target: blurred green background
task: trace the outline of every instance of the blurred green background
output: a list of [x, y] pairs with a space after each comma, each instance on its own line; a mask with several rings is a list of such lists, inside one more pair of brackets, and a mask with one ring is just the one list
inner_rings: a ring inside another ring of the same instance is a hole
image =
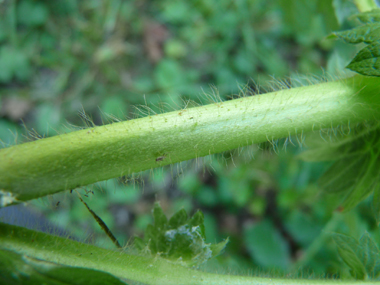
[[[1, 0], [0, 5], [0, 137], [3, 147], [28, 140], [70, 131], [76, 126], [85, 126], [79, 114], [84, 110], [96, 125], [124, 119], [181, 108], [189, 99], [198, 103], [208, 102], [203, 93], [218, 93], [222, 99], [229, 100], [246, 88], [260, 93], [268, 81], [285, 78], [289, 84], [306, 81], [299, 75], [322, 76], [326, 72], [334, 76], [341, 73], [356, 49], [343, 43], [324, 39], [331, 31], [351, 28], [354, 24], [346, 19], [358, 11], [351, 0], [159, 0], [89, 0], [85, 1], [69, 0]], [[141, 235], [152, 219], [150, 211], [157, 199], [169, 216], [182, 207], [192, 214], [199, 208], [204, 212], [208, 242], [218, 242], [229, 236], [230, 240], [225, 253], [209, 264], [223, 266], [233, 272], [256, 269], [289, 271], [300, 268], [306, 272], [331, 276], [348, 274], [328, 233], [338, 231], [358, 237], [367, 229], [378, 242], [380, 237], [367, 200], [351, 212], [341, 215], [335, 213], [340, 198], [327, 196], [318, 187], [316, 181], [328, 165], [298, 161], [295, 154], [302, 151], [294, 139], [296, 146], [289, 145], [285, 151], [281, 145], [274, 151], [264, 145], [249, 147], [227, 153], [104, 182], [78, 190], [92, 209], [100, 216], [124, 244], [135, 235]], [[111, 248], [111, 243], [76, 196], [67, 192], [29, 203], [37, 210], [79, 239]]]

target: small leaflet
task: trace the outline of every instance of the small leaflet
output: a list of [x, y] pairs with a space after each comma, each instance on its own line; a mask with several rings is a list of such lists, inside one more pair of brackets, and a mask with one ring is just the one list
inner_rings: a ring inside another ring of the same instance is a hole
[[189, 218], [184, 208], [176, 213], [168, 220], [160, 207], [159, 203], [155, 203], [153, 211], [154, 225], [147, 225], [144, 238], [135, 237], [134, 245], [140, 252], [154, 256], [158, 256], [183, 265], [192, 267], [196, 267], [219, 254], [223, 251], [229, 239], [227, 239], [217, 244], [205, 243], [206, 236], [205, 235], [204, 218], [201, 211], [196, 212], [193, 217]]
[[360, 74], [368, 76], [380, 76], [380, 9], [374, 9], [371, 11], [353, 16], [358, 19], [363, 25], [357, 27], [347, 31], [335, 32], [327, 38], [335, 38], [337, 37], [351, 44], [364, 43], [369, 45], [359, 51], [347, 67], [351, 70]]
[[363, 42], [368, 44], [379, 40], [380, 38], [380, 23], [370, 23], [352, 29], [347, 31], [339, 32], [335, 32], [335, 35], [342, 39], [348, 43], [357, 44], [357, 43], [361, 43]]
[[5, 207], [12, 204], [19, 202], [16, 197], [13, 193], [2, 190], [0, 190], [0, 208], [3, 207]]
[[380, 22], [380, 9], [376, 9], [355, 15], [354, 14], [354, 18], [357, 18], [360, 22], [364, 24], [369, 23]]
[[352, 61], [347, 66], [350, 70], [355, 71], [363, 75], [372, 76], [380, 76], [380, 41], [378, 40], [373, 42], [369, 45], [358, 52]]
[[319, 185], [328, 193], [337, 194], [345, 196], [341, 204], [342, 208], [346, 211], [350, 210], [373, 193], [373, 205], [378, 223], [380, 220], [380, 195], [379, 191], [380, 185], [380, 177], [377, 172], [380, 168], [380, 125], [377, 123], [360, 125], [354, 128], [344, 129], [341, 133], [336, 135], [327, 142], [320, 138], [321, 143], [317, 143], [318, 138], [312, 137], [314, 141], [309, 150], [300, 155], [300, 159], [315, 161], [326, 161], [330, 154], [330, 161], [334, 161], [330, 167], [319, 179]]
[[351, 276], [358, 280], [374, 280], [379, 278], [380, 272], [380, 253], [378, 247], [368, 233], [363, 234], [359, 241], [350, 236], [343, 234], [337, 233], [333, 233], [333, 239], [337, 245], [338, 252], [343, 261], [349, 266]]
[[380, 183], [378, 183], [375, 188], [374, 190], [372, 203], [373, 209], [377, 224], [379, 227], [380, 221]]

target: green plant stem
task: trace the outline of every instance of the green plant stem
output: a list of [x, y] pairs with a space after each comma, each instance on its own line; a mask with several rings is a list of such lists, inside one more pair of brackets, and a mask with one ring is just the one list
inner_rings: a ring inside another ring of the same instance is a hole
[[281, 90], [275, 92], [166, 113], [73, 132], [14, 146], [0, 150], [0, 190], [16, 195], [19, 200], [24, 201], [108, 179], [122, 176], [145, 170], [225, 151], [256, 143], [274, 140], [292, 135], [302, 135], [308, 132], [371, 120], [379, 117], [380, 96], [379, 92], [380, 78], [355, 76], [346, 79], [297, 88]]
[[363, 12], [370, 11], [370, 10], [378, 8], [378, 6], [376, 4], [375, 0], [354, 0], [354, 2], [356, 6], [359, 11], [359, 12]]
[[288, 279], [252, 277], [228, 275], [214, 274], [186, 268], [182, 266], [173, 264], [159, 258], [153, 258], [128, 254], [121, 251], [112, 251], [58, 237], [53, 236], [19, 227], [0, 223], [0, 248], [11, 250], [17, 253], [46, 261], [68, 266], [83, 267], [107, 272], [117, 277], [150, 284], [184, 284], [221, 284], [274, 284], [297, 284], [301, 285], [312, 284], [364, 284], [369, 285], [378, 283], [374, 282], [330, 280]]

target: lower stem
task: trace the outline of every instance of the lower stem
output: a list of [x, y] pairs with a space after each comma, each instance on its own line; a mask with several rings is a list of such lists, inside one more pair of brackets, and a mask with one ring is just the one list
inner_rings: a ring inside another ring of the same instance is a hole
[[0, 248], [10, 250], [16, 253], [45, 261], [52, 262], [62, 265], [87, 268], [103, 271], [111, 274], [117, 277], [145, 283], [146, 284], [171, 284], [175, 285], [180, 284], [186, 285], [195, 284], [205, 284], [203, 285], [217, 284], [221, 285], [228, 284], [238, 284], [243, 285], [247, 284], [288, 285], [296, 284], [300, 285], [315, 284], [327, 285], [342, 284], [364, 284], [368, 285], [377, 284], [376, 282], [329, 280], [325, 280], [266, 278], [218, 274], [208, 273], [188, 268], [170, 263], [160, 258], [154, 258], [134, 255], [125, 253], [121, 251], [114, 251], [108, 250], [66, 239], [38, 232], [15, 226], [0, 223]]

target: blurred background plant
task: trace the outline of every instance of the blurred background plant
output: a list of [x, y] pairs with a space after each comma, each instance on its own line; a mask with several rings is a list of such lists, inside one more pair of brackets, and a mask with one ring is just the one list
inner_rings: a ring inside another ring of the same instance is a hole
[[[303, 80], [300, 74], [321, 76], [326, 72], [333, 75], [340, 74], [358, 48], [323, 38], [333, 31], [351, 28], [353, 24], [347, 18], [359, 11], [351, 0], [205, 0], [188, 1], [120, 0], [58, 0], [54, 1], [32, 0], [1, 0], [0, 5], [0, 138], [4, 147], [40, 136], [45, 137], [72, 130], [69, 124], [83, 126], [79, 114], [83, 109], [97, 125], [117, 120], [181, 108], [189, 100], [200, 103], [207, 101], [203, 94], [216, 92], [224, 100], [229, 100], [247, 88], [259, 93], [269, 80], [286, 77], [289, 84]], [[338, 257], [335, 245], [328, 235], [332, 230], [359, 237], [366, 230], [380, 243], [380, 236], [368, 202], [363, 202], [355, 210], [340, 216], [333, 214], [340, 200], [322, 193], [316, 181], [329, 164], [301, 162], [295, 156], [301, 149], [297, 146], [288, 145], [286, 151], [279, 145], [276, 154], [264, 145], [250, 147], [219, 155], [101, 183], [79, 191], [89, 205], [108, 225], [121, 242], [126, 243], [134, 234], [141, 235], [147, 225], [152, 222], [151, 210], [157, 199], [168, 216], [183, 207], [190, 215], [200, 208], [204, 212], [207, 242], [219, 242], [229, 236], [230, 240], [225, 253], [217, 258], [213, 265], [221, 264], [233, 272], [246, 269], [287, 270], [303, 268], [317, 274], [349, 276], [348, 271]], [[30, 203], [29, 207], [42, 212], [44, 216], [79, 239], [107, 247], [113, 246], [74, 194], [68, 192]], [[137, 104], [150, 107], [136, 109]]]

